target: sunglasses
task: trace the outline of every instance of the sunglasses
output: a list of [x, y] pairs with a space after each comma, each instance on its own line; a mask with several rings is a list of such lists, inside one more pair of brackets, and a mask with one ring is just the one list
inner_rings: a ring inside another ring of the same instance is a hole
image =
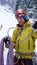
[[19, 14], [14, 16], [17, 18], [20, 18], [27, 19], [27, 16], [22, 15], [19, 13]]

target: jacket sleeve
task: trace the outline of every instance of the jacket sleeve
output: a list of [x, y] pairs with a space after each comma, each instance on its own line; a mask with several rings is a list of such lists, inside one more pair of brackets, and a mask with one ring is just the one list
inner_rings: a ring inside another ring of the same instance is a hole
[[34, 32], [32, 36], [36, 39], [37, 39], [37, 32]]
[[34, 34], [33, 35], [36, 40], [37, 38], [37, 21], [35, 21], [35, 22], [32, 27], [33, 27], [34, 31]]
[[34, 30], [32, 26], [30, 27], [29, 28], [31, 32], [32, 29], [32, 34], [31, 34], [34, 39], [37, 39], [37, 31]]

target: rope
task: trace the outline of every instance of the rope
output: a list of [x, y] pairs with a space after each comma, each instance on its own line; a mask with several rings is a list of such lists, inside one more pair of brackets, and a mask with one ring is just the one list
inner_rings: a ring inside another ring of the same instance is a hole
[[18, 63], [18, 59], [16, 62], [13, 63], [16, 64]]
[[22, 65], [25, 65], [23, 61], [22, 62], [21, 61]]
[[17, 27], [10, 27], [7, 32], [8, 37], [9, 36], [9, 32], [11, 29], [15, 29]]

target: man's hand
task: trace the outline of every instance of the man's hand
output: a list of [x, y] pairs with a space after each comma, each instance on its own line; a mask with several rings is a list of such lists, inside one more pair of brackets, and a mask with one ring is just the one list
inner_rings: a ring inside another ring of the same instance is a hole
[[10, 39], [7, 35], [4, 39], [5, 45], [5, 47], [9, 48], [9, 41]]

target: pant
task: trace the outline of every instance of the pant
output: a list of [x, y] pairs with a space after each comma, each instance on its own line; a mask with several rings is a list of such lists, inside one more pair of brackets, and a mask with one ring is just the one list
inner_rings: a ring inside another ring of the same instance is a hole
[[32, 60], [33, 59], [19, 59], [19, 65], [33, 65]]
[[18, 58], [14, 57], [14, 65], [33, 65], [32, 60], [33, 59], [24, 59], [20, 58], [18, 61]]

